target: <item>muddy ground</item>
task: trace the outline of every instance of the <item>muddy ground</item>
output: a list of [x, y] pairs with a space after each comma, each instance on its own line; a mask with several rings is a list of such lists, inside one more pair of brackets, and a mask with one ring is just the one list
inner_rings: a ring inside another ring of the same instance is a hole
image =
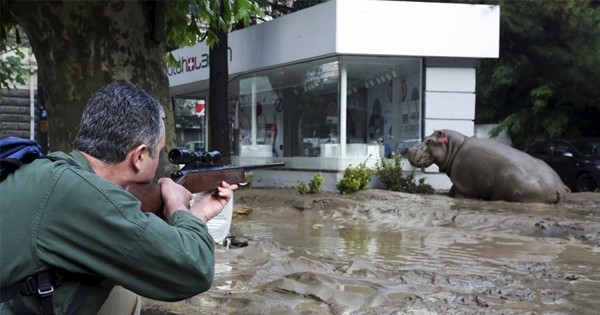
[[145, 300], [144, 314], [598, 314], [600, 309], [600, 193], [570, 193], [565, 203], [557, 205], [509, 203], [450, 198], [442, 194], [417, 195], [381, 190], [368, 190], [345, 196], [333, 193], [300, 195], [293, 189], [267, 189], [245, 188], [236, 192], [231, 233], [239, 241], [247, 241], [248, 247], [216, 246], [217, 264], [214, 284], [210, 291], [185, 301], [172, 303]]

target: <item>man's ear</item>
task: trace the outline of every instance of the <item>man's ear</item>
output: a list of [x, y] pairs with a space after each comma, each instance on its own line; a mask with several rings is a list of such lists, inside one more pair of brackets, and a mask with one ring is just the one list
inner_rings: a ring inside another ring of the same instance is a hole
[[131, 163], [135, 170], [139, 171], [143, 168], [143, 164], [146, 160], [150, 158], [150, 154], [148, 147], [144, 144], [140, 144], [133, 149], [130, 154], [131, 154]]

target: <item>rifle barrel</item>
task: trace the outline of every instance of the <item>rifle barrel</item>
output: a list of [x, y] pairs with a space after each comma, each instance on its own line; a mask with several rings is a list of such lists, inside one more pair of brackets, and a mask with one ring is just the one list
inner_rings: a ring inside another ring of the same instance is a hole
[[285, 166], [285, 163], [283, 162], [272, 162], [274, 163], [259, 164], [255, 165], [239, 166], [245, 170], [250, 170], [267, 168], [283, 166]]
[[283, 162], [275, 162], [271, 163], [251, 165], [231, 166], [226, 166], [220, 167], [216, 166], [193, 168], [188, 169], [184, 168], [179, 171], [174, 172], [175, 175], [171, 175], [173, 179], [179, 178], [186, 174], [207, 172], [214, 171], [239, 170], [249, 171], [251, 170], [272, 168], [275, 167], [283, 166], [286, 164]]

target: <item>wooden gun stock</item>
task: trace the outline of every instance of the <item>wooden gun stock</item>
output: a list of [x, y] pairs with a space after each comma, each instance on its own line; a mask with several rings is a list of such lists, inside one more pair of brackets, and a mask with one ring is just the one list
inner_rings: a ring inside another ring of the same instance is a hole
[[[230, 184], [240, 184], [247, 183], [246, 171], [253, 169], [269, 168], [281, 166], [285, 166], [283, 162], [249, 166], [200, 169], [187, 172], [174, 181], [194, 193], [208, 191], [215, 189], [224, 181]], [[125, 189], [141, 201], [141, 210], [145, 212], [150, 212], [155, 214], [160, 217], [163, 217], [163, 207], [164, 205], [159, 184], [150, 184], [130, 185]]]

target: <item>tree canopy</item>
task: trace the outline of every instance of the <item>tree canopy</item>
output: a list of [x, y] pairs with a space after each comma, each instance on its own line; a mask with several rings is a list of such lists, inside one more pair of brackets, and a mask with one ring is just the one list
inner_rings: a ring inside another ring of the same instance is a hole
[[510, 132], [517, 147], [522, 147], [539, 138], [565, 136], [600, 136], [600, 61], [600, 3], [584, 0], [544, 1], [515, 1], [502, 0], [494, 2], [501, 6], [500, 45], [500, 58], [483, 61], [478, 65], [476, 123], [501, 123], [492, 131], [495, 136], [504, 128]]
[[25, 57], [22, 46], [20, 31], [16, 24], [5, 8], [4, 2], [0, 2], [0, 52], [3, 58], [0, 58], [0, 88], [10, 88], [17, 84], [25, 84], [25, 70], [22, 65], [22, 61]]
[[[168, 97], [168, 83], [165, 60], [168, 50], [195, 43], [201, 39], [206, 39], [210, 45], [217, 46], [216, 37], [212, 35], [214, 30], [229, 31], [230, 26], [235, 23], [246, 24], [252, 14], [261, 13], [255, 3], [249, 0], [234, 1], [229, 0], [147, 1], [23, 1], [9, 0], [0, 2], [0, 47], [4, 53], [10, 44], [8, 35], [18, 26], [24, 31], [38, 62], [41, 83], [50, 126], [50, 150], [69, 151], [85, 104], [92, 93], [105, 84], [115, 81], [127, 81], [138, 85], [155, 95], [164, 106], [167, 116], [165, 123], [167, 132], [166, 148], [174, 147], [174, 129], [172, 105]], [[1, 78], [15, 78], [15, 71], [19, 69], [3, 63], [0, 70]], [[166, 154], [164, 151], [161, 157], [163, 169], [168, 169]]]

